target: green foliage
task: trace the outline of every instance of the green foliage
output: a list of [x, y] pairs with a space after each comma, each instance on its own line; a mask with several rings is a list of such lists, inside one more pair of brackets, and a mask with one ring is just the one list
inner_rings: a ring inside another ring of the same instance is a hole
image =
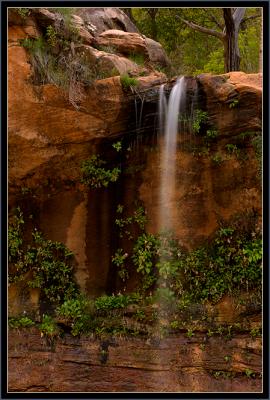
[[221, 228], [217, 233], [215, 238], [210, 246], [197, 249], [186, 256], [183, 262], [183, 271], [182, 280], [184, 276], [183, 286], [188, 292], [194, 301], [198, 301], [206, 299], [216, 302], [226, 293], [231, 293], [235, 290], [239, 290], [245, 288], [247, 290], [261, 286], [261, 275], [262, 269], [261, 265], [262, 257], [262, 244], [260, 236], [257, 238], [247, 237], [232, 228]]
[[248, 368], [246, 368], [244, 372], [245, 374], [248, 378], [252, 378], [253, 377], [254, 379], [255, 375], [255, 372], [252, 370]]
[[211, 141], [217, 138], [218, 134], [219, 133], [215, 130], [207, 130], [206, 133], [206, 139]]
[[238, 154], [239, 150], [237, 146], [237, 145], [232, 144], [228, 144], [225, 146], [228, 153], [233, 154]]
[[[119, 236], [122, 238], [125, 234], [129, 240], [133, 239], [133, 237], [131, 233], [128, 229], [130, 229], [134, 224], [139, 227], [140, 230], [144, 230], [145, 226], [147, 222], [147, 218], [146, 213], [143, 207], [139, 207], [132, 213], [134, 214], [125, 218], [117, 218], [114, 223], [118, 226], [119, 230]], [[118, 204], [117, 211], [118, 214], [122, 214], [124, 210], [124, 207]]]
[[261, 335], [261, 329], [259, 328], [253, 328], [250, 330], [250, 334], [252, 338], [260, 337]]
[[133, 53], [131, 54], [129, 54], [128, 58], [132, 61], [138, 65], [143, 66], [145, 63], [145, 58], [143, 54]]
[[29, 327], [31, 327], [35, 325], [35, 322], [28, 317], [26, 316], [21, 316], [23, 317], [13, 318], [9, 318], [8, 320], [8, 324], [10, 328], [15, 329]]
[[120, 141], [117, 142], [112, 145], [112, 147], [118, 152], [120, 152], [122, 149], [122, 142]]
[[261, 178], [262, 172], [262, 150], [263, 152], [262, 145], [262, 136], [260, 135], [257, 136], [256, 135], [252, 141], [252, 143], [255, 153], [259, 165], [258, 168], [258, 174]]
[[220, 165], [223, 161], [222, 155], [218, 153], [214, 155], [211, 157], [211, 159], [215, 164]]
[[195, 134], [199, 134], [200, 131], [203, 124], [206, 124], [208, 120], [208, 116], [207, 112], [197, 109], [194, 114], [193, 124], [192, 125], [193, 131]]
[[83, 316], [90, 305], [90, 301], [86, 298], [84, 296], [80, 296], [75, 298], [74, 298], [64, 301], [64, 303], [57, 307], [56, 311], [57, 315], [64, 318], [69, 319], [73, 321]]
[[18, 261], [22, 255], [22, 251], [23, 237], [22, 239], [23, 231], [23, 227], [24, 223], [23, 214], [20, 208], [18, 207], [9, 227], [8, 232], [8, 251], [9, 257], [8, 255], [9, 262], [13, 263]]
[[27, 272], [31, 272], [31, 277], [27, 282], [30, 288], [40, 288], [42, 296], [51, 302], [60, 302], [67, 298], [72, 297], [77, 291], [76, 286], [73, 280], [73, 265], [72, 267], [73, 256], [72, 252], [62, 243], [44, 239], [41, 233], [35, 229], [32, 233], [32, 243], [24, 243], [23, 226], [24, 222], [23, 215], [20, 209], [17, 209], [17, 213], [11, 221], [8, 234], [9, 261], [12, 265], [9, 274], [9, 282], [15, 282], [19, 280], [23, 280]]
[[137, 86], [139, 82], [136, 78], [132, 77], [131, 77], [127, 74], [125, 74], [120, 76], [120, 79], [123, 89], [127, 89], [131, 87], [135, 87]]
[[44, 335], [49, 338], [52, 338], [59, 335], [60, 331], [54, 319], [50, 316], [45, 314], [44, 316], [43, 314], [42, 322], [39, 326], [39, 329], [41, 332], [42, 337]]
[[31, 11], [29, 8], [16, 8], [16, 12], [24, 19], [28, 18], [26, 17], [30, 15]]
[[188, 329], [186, 335], [189, 339], [190, 338], [194, 336], [194, 334], [193, 329]]
[[136, 267], [138, 272], [142, 273], [142, 275], [150, 275], [152, 271], [153, 267], [153, 255], [156, 254], [158, 242], [156, 237], [151, 234], [144, 233], [140, 236], [139, 236], [134, 246], [132, 258]]
[[46, 43], [42, 36], [36, 39], [28, 38], [29, 37], [20, 40], [20, 45], [28, 50], [33, 54], [39, 51], [44, 51], [46, 47]]
[[229, 104], [229, 108], [234, 108], [238, 106], [239, 104], [239, 100], [237, 99], [233, 99]]
[[130, 304], [138, 302], [139, 298], [136, 294], [134, 295], [125, 295], [117, 294], [119, 295], [106, 296], [102, 296], [96, 299], [95, 302], [95, 306], [97, 310], [101, 310], [103, 311], [116, 309], [123, 308], [127, 307]]
[[126, 281], [129, 277], [129, 275], [127, 270], [125, 267], [125, 261], [128, 256], [128, 253], [124, 253], [123, 249], [117, 249], [116, 253], [115, 254], [112, 258], [112, 263], [119, 269], [118, 272], [119, 277], [124, 281]]
[[110, 182], [116, 182], [119, 177], [121, 171], [120, 168], [114, 168], [111, 170], [106, 169], [102, 167], [106, 162], [100, 159], [99, 155], [94, 155], [83, 162], [81, 167], [81, 171], [83, 175], [81, 181], [85, 184], [89, 186], [94, 188], [107, 187]]
[[[259, 55], [260, 47], [261, 25], [262, 24], [261, 17], [252, 21], [252, 23], [246, 25], [246, 29], [242, 29], [239, 34], [239, 48], [241, 57], [240, 62], [240, 67], [241, 71], [243, 71], [247, 73], [251, 73], [258, 72], [259, 68]], [[247, 15], [255, 14], [256, 11], [247, 10]]]
[[176, 300], [175, 294], [174, 291], [166, 287], [159, 287], [161, 288], [157, 288], [155, 292], [153, 297], [154, 301], [160, 304], [164, 307], [166, 308], [170, 308], [175, 304]]
[[[181, 19], [182, 18], [204, 27], [222, 32], [224, 21], [222, 8], [212, 8], [210, 13], [208, 8], [184, 8], [171, 7], [173, 8], [159, 8], [155, 9], [143, 8], [132, 8], [132, 15], [135, 20], [136, 25], [142, 33], [151, 38], [160, 42], [166, 51], [172, 63], [172, 68], [175, 75], [195, 75], [207, 72], [219, 74], [224, 73], [224, 50], [222, 42], [218, 38], [194, 30], [188, 27]], [[239, 35], [239, 45], [241, 60], [241, 70], [249, 73], [254, 72], [258, 72], [258, 66], [260, 42], [261, 18], [251, 18], [241, 23]], [[245, 17], [249, 17], [259, 13], [260, 9], [251, 7], [246, 10]]]
[[52, 25], [49, 25], [46, 29], [46, 36], [48, 45], [52, 47], [56, 46], [57, 42], [57, 34]]

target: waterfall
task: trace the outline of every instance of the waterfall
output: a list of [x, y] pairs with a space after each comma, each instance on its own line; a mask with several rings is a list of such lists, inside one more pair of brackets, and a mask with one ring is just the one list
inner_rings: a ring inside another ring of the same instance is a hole
[[181, 77], [177, 81], [170, 94], [168, 105], [167, 107], [166, 99], [164, 93], [164, 88], [162, 85], [160, 89], [159, 108], [159, 113], [160, 129], [165, 128], [164, 135], [162, 139], [161, 154], [161, 165], [160, 188], [159, 224], [159, 231], [171, 230], [172, 226], [172, 208], [171, 204], [173, 200], [175, 193], [176, 167], [176, 158], [177, 138], [179, 123], [179, 115], [181, 108], [184, 104], [185, 98], [185, 78]]
[[163, 133], [165, 127], [165, 123], [167, 112], [167, 107], [168, 109], [167, 102], [167, 101], [164, 89], [165, 85], [163, 83], [160, 87], [159, 94], [159, 106], [158, 110], [159, 122], [159, 133]]

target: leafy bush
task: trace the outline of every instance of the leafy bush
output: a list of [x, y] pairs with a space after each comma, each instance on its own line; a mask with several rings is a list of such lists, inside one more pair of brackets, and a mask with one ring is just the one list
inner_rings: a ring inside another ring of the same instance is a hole
[[8, 232], [8, 239], [9, 259], [11, 266], [9, 273], [9, 282], [15, 282], [24, 279], [26, 272], [31, 272], [31, 277], [27, 282], [30, 287], [35, 288], [40, 288], [42, 296], [51, 302], [60, 302], [74, 296], [77, 290], [73, 277], [73, 253], [62, 243], [44, 239], [41, 233], [35, 229], [32, 233], [32, 243], [25, 243], [23, 235], [23, 225], [24, 223], [22, 211], [18, 208], [17, 213], [11, 222]]
[[49, 46], [54, 47], [57, 43], [57, 34], [55, 30], [52, 26], [53, 25], [49, 25], [46, 29], [47, 44], [48, 42]]
[[95, 302], [95, 306], [97, 310], [109, 310], [121, 308], [124, 308], [130, 304], [135, 303], [138, 301], [139, 297], [135, 295], [131, 296], [125, 295], [118, 294], [120, 295], [105, 296], [102, 296], [96, 299]]
[[56, 311], [57, 315], [73, 321], [80, 318], [84, 315], [91, 305], [91, 301], [83, 296], [79, 296], [81, 297], [74, 298], [67, 300], [56, 309]]
[[103, 186], [107, 187], [110, 182], [116, 182], [119, 177], [121, 171], [120, 168], [113, 168], [112, 170], [108, 170], [102, 167], [105, 163], [105, 161], [101, 160], [98, 155], [94, 155], [87, 160], [85, 160], [82, 164], [81, 170], [83, 175], [82, 180], [81, 178], [82, 183], [95, 188], [99, 188]]
[[35, 322], [28, 317], [26, 316], [21, 316], [23, 317], [13, 318], [15, 317], [11, 318], [8, 319], [8, 323], [9, 327], [14, 329], [17, 328], [31, 327], [35, 325]]
[[41, 336], [45, 335], [46, 336], [49, 338], [52, 338], [58, 335], [59, 335], [60, 331], [54, 319], [50, 316], [45, 314], [44, 316], [43, 314], [42, 322], [39, 326], [39, 330], [41, 331]]
[[213, 140], [217, 138], [218, 134], [218, 132], [217, 131], [212, 129], [213, 130], [207, 130], [206, 135], [206, 139], [209, 140]]
[[193, 129], [193, 131], [195, 134], [199, 134], [200, 131], [203, 124], [206, 124], [208, 120], [208, 116], [207, 112], [197, 109], [196, 111], [195, 109], [194, 117], [192, 125]]
[[138, 84], [139, 83], [137, 79], [129, 76], [130, 75], [125, 74], [123, 75], [121, 75], [120, 80], [123, 88], [126, 89], [130, 88], [131, 87], [136, 87]]
[[[128, 229], [132, 224], [136, 224], [138, 226], [140, 230], [144, 230], [147, 220], [146, 212], [143, 207], [139, 207], [132, 213], [134, 214], [130, 216], [125, 218], [116, 218], [115, 223], [118, 226], [119, 230], [119, 236], [123, 238], [124, 234], [129, 238], [127, 239], [133, 239], [133, 237]], [[124, 206], [118, 205], [117, 212], [118, 214], [122, 214], [124, 210]]]
[[28, 8], [16, 8], [17, 13], [24, 19], [28, 18], [26, 17], [30, 15], [31, 10]]
[[261, 286], [262, 268], [261, 269], [262, 251], [262, 242], [260, 237], [254, 238], [239, 232], [233, 228], [221, 228], [217, 233], [215, 238], [209, 247], [202, 247], [192, 252], [186, 256], [183, 262], [183, 273], [181, 278], [184, 289], [190, 294], [190, 298], [195, 301], [206, 300], [217, 301], [226, 293], [233, 293], [234, 290], [247, 290]]

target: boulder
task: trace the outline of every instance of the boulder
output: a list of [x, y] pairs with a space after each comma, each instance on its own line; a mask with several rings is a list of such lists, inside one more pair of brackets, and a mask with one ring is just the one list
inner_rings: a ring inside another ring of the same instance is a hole
[[149, 38], [145, 37], [145, 42], [147, 49], [150, 61], [151, 62], [156, 65], [158, 65], [162, 67], [170, 67], [171, 64], [161, 44]]
[[117, 52], [128, 55], [133, 54], [140, 54], [148, 58], [148, 53], [145, 41], [143, 37], [140, 34], [136, 33], [125, 32], [120, 30], [112, 29], [114, 30], [108, 30], [102, 33], [96, 38], [96, 42], [98, 46], [113, 46]]
[[114, 7], [109, 7], [99, 8], [89, 7], [87, 8], [77, 8], [75, 14], [83, 18], [86, 23], [90, 23], [95, 29], [95, 35], [99, 36], [98, 35], [103, 32], [107, 30], [112, 29], [122, 30], [128, 32], [138, 32], [138, 30], [128, 17], [123, 11], [118, 8]]
[[104, 73], [115, 75], [119, 75], [124, 74], [128, 72], [134, 72], [134, 73], [138, 72], [138, 67], [135, 63], [128, 59], [124, 57], [118, 56], [118, 55], [98, 50], [90, 46], [84, 45], [76, 46], [76, 53], [78, 53], [85, 57], [89, 63], [97, 68], [97, 72]]
[[85, 23], [83, 19], [80, 17], [76, 15], [72, 15], [71, 21], [73, 26], [77, 31], [81, 39], [83, 44], [92, 44], [94, 40], [93, 32], [94, 30], [89, 24]]
[[221, 135], [232, 135], [247, 131], [254, 131], [261, 130], [262, 112], [262, 74], [247, 74], [243, 72], [232, 72], [222, 75], [203, 74], [198, 76], [198, 82], [206, 96], [206, 106], [209, 117], [213, 124]]

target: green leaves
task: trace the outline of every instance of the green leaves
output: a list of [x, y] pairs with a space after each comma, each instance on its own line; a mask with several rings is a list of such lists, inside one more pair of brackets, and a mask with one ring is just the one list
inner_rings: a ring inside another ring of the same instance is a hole
[[73, 277], [73, 253], [62, 243], [44, 239], [41, 233], [35, 229], [32, 231], [32, 243], [25, 243], [22, 227], [24, 221], [22, 212], [19, 208], [9, 227], [9, 260], [12, 265], [9, 274], [9, 281], [12, 282], [23, 280], [26, 272], [31, 272], [31, 277], [27, 283], [30, 288], [41, 288], [41, 294], [48, 300], [53, 303], [58, 303], [75, 294], [77, 290]]
[[125, 75], [121, 75], [120, 80], [120, 81], [122, 85], [123, 89], [127, 89], [131, 87], [136, 87], [139, 83], [139, 81], [135, 78], [131, 77], [127, 74], [123, 74]]
[[93, 155], [92, 157], [82, 163], [81, 171], [83, 175], [81, 181], [85, 184], [89, 186], [94, 188], [107, 187], [110, 182], [116, 182], [119, 177], [121, 171], [120, 168], [114, 168], [111, 170], [106, 169], [102, 167], [105, 163], [105, 161], [101, 160], [98, 155]]
[[126, 306], [135, 302], [136, 302], [136, 297], [132, 296], [124, 295], [119, 294], [119, 295], [106, 296], [102, 296], [96, 299], [95, 302], [95, 306], [97, 310], [109, 310], [121, 308], [125, 308]]
[[193, 131], [195, 134], [199, 134], [200, 131], [203, 124], [206, 124], [208, 120], [208, 116], [207, 112], [197, 109], [194, 114], [193, 124], [192, 125]]

